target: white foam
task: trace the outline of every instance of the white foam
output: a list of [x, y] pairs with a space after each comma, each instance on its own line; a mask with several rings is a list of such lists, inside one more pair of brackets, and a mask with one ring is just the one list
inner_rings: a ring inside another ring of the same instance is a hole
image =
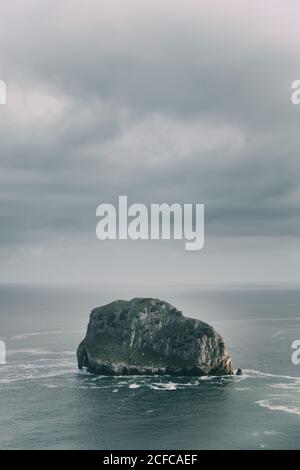
[[129, 387], [131, 389], [135, 389], [140, 388], [140, 385], [133, 383], [135, 384], [130, 384]]
[[300, 392], [300, 382], [298, 381], [297, 381], [293, 383], [282, 383], [274, 384], [270, 385], [270, 387], [284, 390], [294, 390]]
[[40, 332], [33, 332], [21, 334], [15, 335], [10, 338], [10, 339], [15, 340], [20, 340], [25, 339], [29, 337], [35, 336], [39, 336], [60, 334], [64, 334], [66, 332], [60, 331], [44, 331]]
[[245, 369], [244, 372], [246, 376], [251, 377], [263, 377], [278, 378], [282, 378], [290, 380], [295, 380], [300, 382], [300, 377], [288, 376], [284, 375], [280, 375], [268, 373], [263, 372], [249, 369]]
[[272, 403], [270, 399], [266, 399], [264, 400], [256, 401], [255, 403], [262, 407], [266, 408], [273, 411], [281, 411], [294, 414], [300, 416], [300, 407], [283, 405], [277, 404]]
[[21, 363], [11, 363], [6, 365], [1, 368], [0, 373], [0, 383], [6, 384], [8, 383], [27, 380], [42, 379], [46, 379], [50, 377], [56, 377], [70, 374], [75, 375], [76, 373], [76, 364], [74, 361], [66, 360], [62, 360], [54, 363], [45, 363], [41, 364], [34, 361]]
[[[78, 375], [90, 376], [94, 375], [90, 373], [87, 369], [83, 368], [82, 369], [78, 369], [77, 372]], [[99, 378], [97, 376], [97, 378], [95, 380]]]
[[41, 348], [20, 348], [18, 349], [10, 349], [7, 351], [7, 355], [9, 356], [18, 354], [22, 354], [39, 355], [55, 355], [60, 353], [50, 351], [48, 350], [44, 350]]
[[35, 336], [62, 335], [66, 335], [72, 333], [81, 333], [81, 330], [69, 330], [65, 331], [59, 330], [52, 330], [48, 331], [42, 331], [25, 333], [14, 335], [9, 339], [14, 340], [20, 340]]
[[154, 383], [151, 385], [150, 386], [151, 389], [158, 390], [175, 390], [177, 389], [177, 385], [175, 383], [169, 382], [171, 383]]

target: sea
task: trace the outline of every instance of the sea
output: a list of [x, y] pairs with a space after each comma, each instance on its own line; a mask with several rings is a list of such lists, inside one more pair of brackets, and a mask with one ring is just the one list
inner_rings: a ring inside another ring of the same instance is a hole
[[[0, 364], [0, 449], [247, 449], [300, 449], [300, 366], [292, 363], [292, 343], [300, 338], [300, 290], [294, 287], [278, 286], [232, 286], [228, 287], [194, 286], [125, 287], [83, 286], [31, 286], [1, 285], [0, 290], [0, 338], [6, 344], [6, 364]], [[224, 338], [236, 368], [242, 368], [243, 376], [203, 377], [137, 376], [108, 377], [96, 376], [77, 369], [76, 348], [85, 335], [90, 309], [120, 298], [130, 299], [137, 296], [159, 298], [173, 304], [187, 316], [198, 318], [213, 325]]]

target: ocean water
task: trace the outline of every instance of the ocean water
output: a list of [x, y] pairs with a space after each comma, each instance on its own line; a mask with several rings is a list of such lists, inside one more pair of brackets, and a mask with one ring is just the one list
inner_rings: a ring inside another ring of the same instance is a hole
[[[69, 287], [54, 288], [2, 286], [0, 290], [0, 339], [5, 340], [7, 349], [7, 365], [0, 365], [0, 449], [296, 449], [300, 447], [300, 367], [291, 364], [292, 342], [300, 337], [300, 292], [295, 289], [226, 288], [222, 289], [176, 288], [117, 288], [112, 289]], [[244, 376], [191, 378], [157, 377], [98, 377], [77, 370], [75, 351], [85, 332], [91, 308], [119, 298], [131, 298], [137, 296], [157, 297], [172, 303], [187, 315], [209, 322], [223, 335], [236, 367], [242, 367]]]

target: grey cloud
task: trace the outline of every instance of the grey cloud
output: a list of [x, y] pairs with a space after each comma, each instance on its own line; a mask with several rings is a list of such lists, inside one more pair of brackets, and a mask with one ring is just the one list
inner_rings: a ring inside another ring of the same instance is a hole
[[204, 202], [206, 206], [206, 228], [208, 237], [297, 237], [300, 226], [298, 210], [300, 165], [298, 155], [300, 142], [298, 128], [300, 109], [290, 103], [290, 82], [297, 77], [294, 42], [289, 40], [289, 31], [276, 34], [277, 23], [268, 36], [256, 24], [245, 24], [244, 11], [238, 10], [235, 17], [214, 18], [206, 3], [200, 15], [196, 1], [182, 13], [179, 2], [173, 3], [173, 16], [169, 15], [166, 7], [135, 2], [127, 9], [114, 2], [91, 2], [88, 9], [83, 2], [62, 3], [54, 13], [51, 2], [31, 2], [27, 4], [28, 16], [17, 15], [23, 8], [21, 1], [2, 8], [0, 41], [2, 47], [1, 70], [7, 83], [8, 105], [0, 108], [0, 174], [1, 220], [0, 240], [7, 253], [14, 249], [67, 237], [71, 246], [78, 237], [94, 236], [96, 206], [101, 202], [116, 202], [119, 194], [127, 194], [131, 202]]

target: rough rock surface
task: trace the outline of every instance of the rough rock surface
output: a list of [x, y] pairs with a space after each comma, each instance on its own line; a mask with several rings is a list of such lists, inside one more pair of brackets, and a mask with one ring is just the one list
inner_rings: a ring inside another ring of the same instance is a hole
[[86, 367], [92, 373], [103, 375], [150, 375], [159, 374], [182, 375], [224, 375], [233, 373], [232, 361], [221, 336], [215, 331], [213, 327], [199, 320], [184, 317], [182, 313], [168, 303], [157, 299], [147, 298], [136, 298], [129, 301], [123, 300], [118, 300], [104, 306], [93, 309], [90, 315], [86, 336], [77, 349], [78, 368]]

